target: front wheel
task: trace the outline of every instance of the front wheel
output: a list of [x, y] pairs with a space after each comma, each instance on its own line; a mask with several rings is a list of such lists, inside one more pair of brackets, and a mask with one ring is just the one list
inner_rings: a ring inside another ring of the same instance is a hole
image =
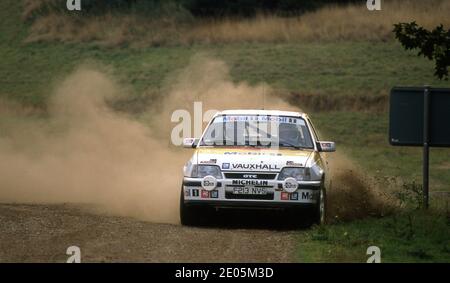
[[320, 188], [319, 194], [318, 201], [314, 208], [313, 209], [313, 219], [312, 219], [314, 224], [321, 225], [326, 223], [327, 211], [327, 207], [326, 190], [323, 184]]

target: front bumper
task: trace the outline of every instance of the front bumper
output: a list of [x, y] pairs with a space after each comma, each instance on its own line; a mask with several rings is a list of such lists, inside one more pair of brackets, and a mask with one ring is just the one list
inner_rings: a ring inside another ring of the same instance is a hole
[[237, 195], [233, 193], [234, 187], [239, 186], [233, 183], [233, 179], [218, 179], [216, 188], [211, 191], [204, 190], [201, 185], [202, 178], [193, 178], [185, 177], [183, 181], [184, 204], [189, 205], [200, 205], [220, 207], [255, 208], [279, 208], [300, 207], [311, 206], [317, 203], [319, 196], [319, 190], [321, 185], [321, 181], [299, 181], [298, 187], [296, 191], [292, 193], [288, 193], [283, 190], [282, 181], [276, 180], [268, 180], [262, 185], [256, 185], [253, 187], [258, 187], [265, 188], [267, 193], [264, 195]]

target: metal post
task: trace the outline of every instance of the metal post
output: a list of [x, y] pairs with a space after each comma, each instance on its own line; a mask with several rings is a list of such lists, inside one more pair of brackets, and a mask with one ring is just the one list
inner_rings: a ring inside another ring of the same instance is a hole
[[423, 208], [427, 209], [429, 206], [429, 100], [430, 90], [428, 86], [426, 86], [424, 92], [424, 105], [423, 136]]

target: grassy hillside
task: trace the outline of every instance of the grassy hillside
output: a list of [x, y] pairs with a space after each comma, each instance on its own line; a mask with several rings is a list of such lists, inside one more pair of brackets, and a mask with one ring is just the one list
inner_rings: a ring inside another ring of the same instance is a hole
[[[122, 81], [133, 86], [136, 93], [158, 90], [167, 75], [187, 64], [192, 54], [203, 53], [225, 61], [231, 69], [233, 79], [247, 81], [251, 83], [266, 82], [276, 89], [305, 94], [320, 95], [324, 97], [349, 96], [385, 96], [393, 85], [418, 85], [425, 84], [445, 86], [449, 84], [432, 78], [433, 64], [411, 52], [405, 52], [398, 43], [391, 41], [385, 42], [381, 41], [373, 42], [361, 41], [357, 42], [333, 41], [325, 43], [313, 42], [250, 43], [243, 39], [233, 44], [198, 44], [187, 46], [175, 46], [132, 48], [107, 48], [96, 45], [94, 39], [82, 44], [40, 43], [24, 43], [32, 32], [33, 24], [22, 19], [24, 8], [21, 1], [3, 1], [0, 5], [3, 22], [0, 35], [0, 52], [3, 61], [0, 67], [0, 76], [2, 80], [2, 96], [6, 95], [20, 101], [36, 104], [45, 103], [45, 96], [49, 91], [52, 81], [66, 74], [76, 66], [87, 61], [96, 62], [113, 67], [114, 75]], [[307, 19], [311, 18], [327, 23], [322, 16], [305, 15]], [[404, 5], [409, 9], [420, 10], [417, 4], [410, 6]], [[350, 7], [331, 10], [338, 14]], [[316, 13], [332, 13], [329, 7]], [[272, 26], [271, 22], [261, 19], [262, 23]], [[363, 25], [361, 32], [369, 33]], [[356, 110], [366, 110], [362, 105]], [[65, 35], [64, 29], [57, 32]], [[330, 19], [329, 22], [341, 22]], [[96, 32], [88, 29], [88, 33]]]
[[24, 102], [43, 103], [51, 82], [57, 77], [68, 73], [76, 65], [89, 61], [113, 67], [114, 75], [125, 83], [130, 84], [138, 94], [148, 90], [156, 90], [162, 85], [164, 77], [187, 64], [191, 56], [198, 53], [205, 53], [212, 57], [224, 60], [231, 68], [231, 74], [234, 79], [254, 83], [266, 82], [278, 90], [285, 90], [298, 93], [320, 95], [327, 97], [346, 96], [385, 96], [393, 85], [414, 85], [419, 84], [446, 85], [433, 78], [433, 63], [403, 51], [397, 43], [337, 43], [279, 44], [275, 46], [268, 44], [241, 44], [206, 46], [199, 45], [190, 47], [166, 47], [132, 50], [124, 48], [116, 49], [106, 49], [88, 45], [40, 44], [34, 43], [25, 45], [0, 45], [3, 63], [0, 67], [0, 73], [4, 86], [1, 92]]

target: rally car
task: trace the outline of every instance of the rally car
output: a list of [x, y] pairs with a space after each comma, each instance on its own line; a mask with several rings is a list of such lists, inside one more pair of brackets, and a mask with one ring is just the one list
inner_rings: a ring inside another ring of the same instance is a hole
[[320, 141], [316, 132], [308, 116], [304, 113], [268, 110], [228, 110], [217, 113], [208, 124], [201, 138], [186, 138], [183, 142], [183, 147], [196, 149], [193, 155], [185, 166], [180, 199], [180, 217], [182, 225], [193, 225], [206, 217], [204, 208], [234, 208], [277, 209], [295, 211], [299, 220], [309, 220], [320, 225], [326, 220], [326, 190], [330, 183], [325, 153], [335, 151], [335, 142]]

